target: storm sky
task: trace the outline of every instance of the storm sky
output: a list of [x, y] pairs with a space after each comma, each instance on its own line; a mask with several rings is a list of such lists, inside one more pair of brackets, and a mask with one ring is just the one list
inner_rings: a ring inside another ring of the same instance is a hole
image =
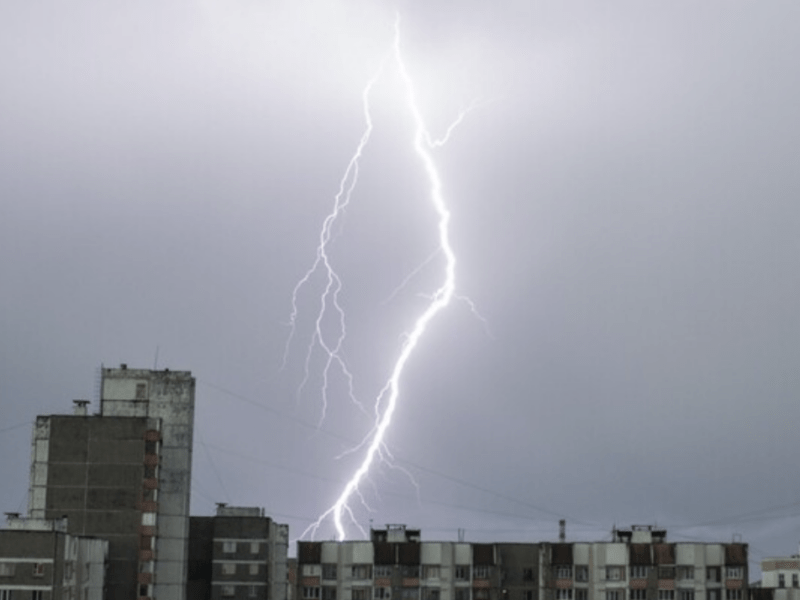
[[362, 454], [345, 453], [369, 433], [373, 401], [384, 384], [409, 328], [444, 274], [425, 174], [412, 146], [413, 125], [397, 71], [388, 63], [371, 96], [374, 132], [362, 157], [359, 185], [333, 232], [330, 256], [341, 277], [349, 336], [342, 350], [367, 415], [348, 398], [345, 378], [334, 372], [322, 421], [321, 353], [311, 353], [308, 382], [300, 387], [323, 279], [314, 277], [298, 296], [297, 328], [287, 347], [293, 288], [314, 261], [319, 231], [365, 127], [361, 91], [390, 52], [398, 14], [403, 50], [428, 127], [441, 135], [463, 108], [475, 106], [445, 146], [434, 151], [450, 211], [458, 299], [434, 320], [404, 373], [399, 406], [387, 440], [397, 468], [379, 467], [363, 491], [371, 511], [356, 506], [361, 526], [402, 523], [421, 528], [423, 539], [490, 541], [553, 541], [564, 517], [569, 540], [607, 540], [612, 527], [658, 523], [673, 541], [730, 541], [736, 534], [750, 544], [752, 573], [762, 556], [796, 554], [800, 537], [800, 491], [796, 474], [800, 338], [800, 118], [800, 4], [791, 1], [416, 2], [220, 0], [117, 3], [41, 0], [0, 5], [0, 403], [0, 506], [9, 512], [26, 509], [31, 423], [36, 415], [70, 412], [72, 398], [95, 398], [99, 365], [191, 370], [197, 380], [192, 512], [211, 515], [215, 502], [262, 506], [295, 537], [334, 501]]

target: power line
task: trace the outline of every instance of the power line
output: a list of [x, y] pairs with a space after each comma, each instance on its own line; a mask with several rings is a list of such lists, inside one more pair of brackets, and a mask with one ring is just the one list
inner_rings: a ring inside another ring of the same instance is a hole
[[[453, 482], [465, 487], [508, 501], [527, 507], [542, 513], [562, 518], [566, 518], [575, 523], [591, 527], [601, 527], [599, 524], [586, 522], [561, 512], [548, 509], [489, 489], [418, 464], [398, 456], [397, 461], [416, 469]], [[279, 410], [207, 381], [198, 379], [198, 381], [218, 391], [295, 423], [303, 427], [339, 440], [346, 442], [351, 445], [356, 445], [360, 443], [344, 436], [322, 429], [318, 426], [287, 414]], [[283, 467], [273, 465], [277, 468]]]

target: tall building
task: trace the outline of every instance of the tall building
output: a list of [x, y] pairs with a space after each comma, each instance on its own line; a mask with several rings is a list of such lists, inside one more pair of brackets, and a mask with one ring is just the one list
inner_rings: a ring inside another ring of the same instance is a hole
[[0, 529], [0, 600], [103, 600], [108, 542], [100, 539], [67, 534], [67, 519], [51, 521], [21, 518], [10, 512], [6, 529]]
[[685, 600], [747, 600], [747, 545], [739, 543], [667, 543], [665, 531], [646, 526], [635, 526], [628, 530], [614, 530], [612, 542], [508, 543], [481, 544], [458, 542], [421, 542], [419, 530], [408, 530], [402, 526], [390, 526], [385, 530], [371, 530], [371, 541], [325, 542], [298, 542], [297, 600]]
[[160, 600], [184, 600], [189, 540], [189, 513], [195, 382], [189, 372], [154, 371], [122, 367], [102, 369], [100, 413], [89, 416], [85, 401], [77, 401], [74, 415], [37, 416], [33, 438], [29, 516], [36, 519], [67, 518], [69, 534], [101, 536], [109, 541], [109, 562], [107, 578], [107, 600], [155, 599]]
[[256, 507], [234, 507], [219, 503], [215, 517], [190, 517], [190, 547], [189, 576], [187, 584], [187, 597], [193, 600], [245, 599], [270, 600], [287, 600], [288, 576], [287, 572], [288, 526], [276, 523], [264, 514], [263, 509]]

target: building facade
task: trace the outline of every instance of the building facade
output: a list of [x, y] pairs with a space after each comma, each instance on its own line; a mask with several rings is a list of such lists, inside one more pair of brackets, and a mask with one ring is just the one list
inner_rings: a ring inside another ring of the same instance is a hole
[[162, 600], [185, 600], [188, 557], [190, 492], [195, 383], [189, 372], [154, 371], [128, 368], [124, 364], [118, 369], [102, 368], [100, 413], [89, 416], [85, 401], [77, 401], [74, 415], [39, 416], [34, 427], [28, 516], [39, 519], [67, 518], [69, 534], [97, 536], [109, 540], [109, 561], [107, 579], [107, 600], [155, 599]]
[[264, 514], [264, 510], [256, 507], [231, 507], [219, 503], [215, 517], [192, 517], [190, 523], [190, 547], [189, 576], [187, 584], [187, 597], [196, 600], [252, 599], [261, 600], [287, 600], [288, 575], [287, 570], [288, 536], [288, 526], [276, 523]]
[[22, 518], [10, 513], [6, 529], [0, 529], [0, 600], [104, 600], [106, 563], [108, 554], [108, 541], [99, 539], [67, 534], [67, 519], [52, 521]]
[[612, 542], [566, 543], [506, 543], [482, 544], [459, 542], [421, 542], [418, 531], [390, 525], [386, 530], [372, 530], [370, 541], [336, 542], [299, 542], [296, 596], [300, 600], [714, 600], [747, 600], [747, 544], [687, 543], [667, 543], [666, 532], [650, 527], [634, 527], [630, 530], [614, 531]]
[[666, 531], [647, 526], [635, 526], [628, 530], [614, 530], [611, 542], [577, 543], [542, 543], [542, 562], [540, 580], [543, 592], [541, 600], [747, 600], [748, 572], [747, 545], [740, 543], [667, 543]]
[[762, 579], [758, 586], [750, 590], [750, 600], [800, 600], [800, 555], [781, 557], [769, 557], [761, 560]]
[[761, 561], [762, 580], [761, 585], [762, 588], [773, 588], [777, 589], [786, 588], [800, 588], [800, 554], [787, 557], [772, 557], [766, 558]]
[[461, 542], [421, 542], [419, 530], [410, 530], [400, 525], [393, 525], [384, 530], [371, 530], [371, 541], [335, 542], [299, 542], [296, 597], [300, 600], [489, 600], [539, 600], [539, 583], [536, 576], [539, 570], [540, 548], [538, 544], [477, 544]]

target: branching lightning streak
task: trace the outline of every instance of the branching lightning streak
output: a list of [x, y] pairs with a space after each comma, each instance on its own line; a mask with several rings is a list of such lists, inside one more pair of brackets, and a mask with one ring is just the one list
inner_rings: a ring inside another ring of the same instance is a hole
[[[461, 122], [469, 109], [462, 111], [440, 140], [434, 139], [427, 128], [418, 105], [414, 85], [401, 54], [399, 17], [395, 21], [392, 56], [405, 90], [405, 99], [413, 121], [413, 146], [430, 183], [430, 199], [438, 218], [438, 232], [439, 246], [435, 253], [443, 255], [445, 263], [444, 278], [438, 289], [429, 297], [430, 301], [427, 307], [417, 318], [405, 339], [387, 382], [378, 394], [375, 403], [375, 425], [357, 448], [365, 448], [364, 458], [333, 505], [322, 514], [317, 521], [308, 527], [301, 536], [313, 535], [325, 519], [332, 517], [339, 541], [346, 538], [344, 520], [345, 515], [364, 534], [363, 529], [356, 520], [349, 502], [354, 496], [367, 506], [359, 488], [376, 459], [385, 459], [389, 454], [384, 440], [396, 408], [400, 390], [400, 379], [409, 360], [431, 321], [454, 298], [456, 257], [450, 242], [449, 227], [451, 216], [442, 193], [442, 181], [430, 151], [446, 143], [452, 132]], [[317, 260], [294, 290], [291, 323], [293, 328], [296, 317], [296, 299], [299, 288], [305, 284], [321, 263], [324, 267], [328, 278], [316, 324], [315, 340], [311, 344], [319, 343], [328, 354], [328, 369], [334, 361], [349, 375], [338, 353], [345, 335], [344, 314], [338, 303], [338, 294], [342, 284], [329, 264], [326, 249], [330, 236], [330, 226], [347, 204], [357, 179], [358, 171], [358, 160], [371, 132], [372, 124], [369, 114], [368, 96], [377, 76], [366, 87], [363, 95], [367, 129], [342, 181], [335, 208], [324, 223], [317, 252]], [[333, 345], [325, 345], [320, 325], [329, 298], [341, 322], [340, 334]]]
[[[329, 377], [332, 368], [337, 365], [347, 380], [350, 399], [363, 410], [363, 406], [358, 402], [353, 391], [353, 377], [340, 353], [347, 331], [344, 311], [339, 303], [339, 294], [342, 288], [342, 282], [330, 262], [328, 254], [328, 245], [331, 240], [331, 231], [334, 224], [350, 203], [352, 193], [358, 183], [360, 159], [372, 133], [373, 127], [370, 110], [369, 97], [371, 90], [383, 71], [383, 64], [378, 71], [366, 85], [362, 95], [365, 129], [341, 179], [332, 210], [325, 219], [320, 232], [315, 261], [295, 286], [292, 295], [292, 309], [289, 321], [290, 332], [286, 342], [282, 364], [282, 369], [286, 366], [289, 349], [295, 332], [298, 313], [297, 305], [299, 292], [310, 280], [318, 270], [323, 270], [326, 281], [325, 289], [320, 296], [320, 305], [315, 321], [314, 333], [307, 349], [304, 367], [304, 376], [298, 389], [298, 394], [309, 380], [309, 367], [313, 351], [319, 345], [327, 358], [322, 372], [322, 409], [320, 421], [324, 420], [328, 404], [327, 393]], [[338, 333], [331, 343], [323, 333], [322, 325], [331, 304], [338, 323]]]

